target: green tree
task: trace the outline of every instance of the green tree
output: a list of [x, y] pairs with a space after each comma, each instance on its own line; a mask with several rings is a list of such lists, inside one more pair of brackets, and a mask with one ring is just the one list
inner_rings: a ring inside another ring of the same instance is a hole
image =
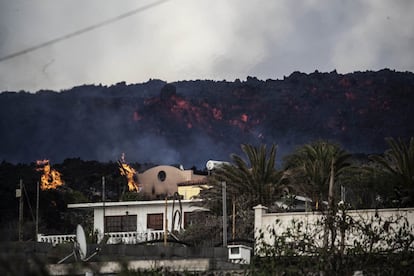
[[221, 209], [222, 203], [222, 182], [226, 183], [227, 198], [228, 206], [227, 210], [231, 210], [233, 203], [236, 210], [237, 226], [237, 236], [251, 238], [253, 231], [253, 214], [252, 207], [259, 204], [267, 206], [271, 206], [283, 191], [285, 187], [281, 180], [282, 173], [275, 168], [277, 146], [273, 145], [268, 149], [265, 144], [257, 147], [246, 144], [242, 144], [241, 148], [246, 158], [235, 154], [231, 154], [232, 163], [225, 164], [214, 170], [209, 179], [209, 187], [201, 191], [200, 197], [204, 199], [203, 205], [213, 213], [218, 215], [222, 215]]
[[211, 175], [210, 182], [212, 184], [211, 189], [218, 189], [221, 194], [221, 183], [226, 182], [227, 188], [230, 193], [235, 195], [244, 197], [244, 201], [248, 201], [251, 206], [259, 204], [270, 206], [282, 190], [281, 179], [281, 171], [278, 171], [275, 166], [276, 152], [276, 145], [272, 145], [269, 151], [265, 144], [258, 147], [250, 145], [244, 144], [240, 146], [247, 159], [235, 154], [231, 154], [232, 164], [224, 164], [220, 167]]
[[397, 192], [400, 199], [400, 206], [411, 206], [414, 202], [414, 139], [412, 136], [407, 144], [402, 139], [386, 138], [386, 140], [390, 148], [382, 155], [373, 155], [369, 157], [378, 165], [369, 171], [374, 174], [375, 178], [387, 179], [389, 185], [391, 185]]
[[324, 141], [316, 141], [316, 142], [299, 147], [294, 153], [286, 157], [284, 167], [285, 171], [284, 176], [294, 188], [309, 197], [315, 202], [319, 203], [328, 199], [330, 182], [334, 184], [338, 183], [341, 176], [350, 165], [348, 162], [350, 155], [345, 152], [341, 147], [335, 144]]
[[395, 200], [397, 197], [395, 188], [390, 176], [386, 174], [378, 163], [374, 161], [367, 155], [359, 159], [354, 156], [351, 160], [351, 165], [344, 173], [341, 177], [341, 183], [346, 189], [346, 203], [350, 205], [352, 209], [381, 208], [396, 207]]

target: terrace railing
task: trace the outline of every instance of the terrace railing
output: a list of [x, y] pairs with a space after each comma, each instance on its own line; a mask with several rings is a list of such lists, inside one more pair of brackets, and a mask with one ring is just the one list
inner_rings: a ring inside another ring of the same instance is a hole
[[[146, 232], [110, 232], [104, 234], [108, 237], [107, 244], [116, 244], [120, 243], [125, 244], [135, 244], [148, 241], [159, 240], [163, 239], [164, 235], [164, 230], [149, 230]], [[51, 243], [54, 245], [64, 243], [70, 243], [75, 241], [76, 237], [75, 235], [45, 235], [39, 234], [37, 240], [38, 242]]]

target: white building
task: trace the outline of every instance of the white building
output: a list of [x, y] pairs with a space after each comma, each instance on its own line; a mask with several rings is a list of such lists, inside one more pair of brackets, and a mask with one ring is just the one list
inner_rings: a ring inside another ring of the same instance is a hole
[[161, 239], [166, 231], [171, 232], [183, 229], [190, 223], [189, 219], [189, 214], [196, 211], [203, 211], [200, 207], [193, 206], [197, 200], [153, 200], [149, 201], [134, 201], [112, 202], [105, 202], [68, 204], [68, 208], [77, 209], [92, 209], [94, 218], [93, 229], [98, 235], [98, 239], [102, 238], [104, 233], [110, 237], [107, 243], [135, 243], [144, 241]]
[[[169, 233], [185, 229], [187, 225], [191, 224], [190, 214], [199, 211], [205, 211], [201, 208], [193, 205], [201, 200], [152, 200], [150, 201], [137, 201], [105, 202], [68, 204], [68, 208], [75, 209], [88, 209], [93, 210], [93, 228], [98, 237], [98, 242], [102, 239], [104, 234], [109, 237], [107, 243], [120, 243], [133, 244], [146, 241], [159, 240], [163, 238], [166, 231]], [[46, 242], [55, 244], [70, 241], [74, 239], [74, 235], [56, 235], [50, 236], [38, 235], [38, 242]]]
[[[144, 172], [137, 175], [138, 181], [142, 186], [142, 190], [140, 193], [151, 199], [164, 199], [165, 196], [172, 195], [178, 191], [180, 194], [178, 183], [196, 183], [201, 184], [205, 182], [206, 175], [202, 175], [196, 174], [191, 170], [186, 170], [178, 168], [173, 166], [161, 165], [149, 169]], [[181, 195], [185, 196], [184, 194]]]
[[[194, 199], [200, 191], [200, 187], [206, 183], [205, 175], [194, 174], [193, 170], [186, 170], [170, 166], [166, 166], [162, 165], [151, 168], [142, 173], [137, 175], [138, 180], [143, 189], [139, 192], [153, 200], [137, 201], [103, 202], [88, 203], [68, 204], [68, 208], [75, 209], [88, 209], [93, 211], [94, 217], [93, 229], [98, 236], [98, 240], [102, 239], [104, 234], [109, 237], [108, 243], [136, 243], [144, 241], [162, 239], [166, 230], [170, 233], [176, 230], [184, 229], [190, 222], [190, 213], [204, 210], [193, 205], [201, 200]], [[58, 243], [70, 241], [74, 239], [75, 235], [56, 235], [50, 236], [38, 235], [38, 242]], [[177, 192], [182, 200], [156, 200], [167, 197], [170, 198], [176, 195]]]

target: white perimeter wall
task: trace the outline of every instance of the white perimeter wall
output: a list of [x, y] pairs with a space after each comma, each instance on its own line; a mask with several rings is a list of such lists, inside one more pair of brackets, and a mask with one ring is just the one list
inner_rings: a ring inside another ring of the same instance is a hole
[[[264, 235], [264, 242], [272, 245], [272, 240], [268, 231], [269, 228], [273, 228], [276, 234], [278, 235], [286, 231], [287, 228], [292, 226], [292, 221], [303, 222], [305, 227], [314, 227], [318, 220], [321, 220], [323, 216], [320, 212], [301, 212], [279, 213], [267, 213], [267, 208], [261, 205], [259, 205], [253, 208], [255, 211], [255, 240], [257, 241], [260, 231], [262, 231]], [[363, 221], [367, 221], [376, 215], [384, 219], [394, 218], [401, 216], [407, 219], [410, 227], [414, 226], [414, 208], [403, 208], [399, 209], [382, 209], [374, 210], [376, 209], [358, 210], [348, 210], [347, 214], [355, 220]], [[356, 238], [352, 233], [348, 233], [348, 244], [352, 243], [353, 239]], [[279, 220], [279, 224], [275, 222]], [[414, 233], [412, 227], [412, 235]], [[317, 230], [322, 231], [322, 228]]]

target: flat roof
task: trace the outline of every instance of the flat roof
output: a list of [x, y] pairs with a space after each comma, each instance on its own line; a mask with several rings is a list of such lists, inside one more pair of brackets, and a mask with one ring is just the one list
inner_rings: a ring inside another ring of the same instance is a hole
[[190, 180], [178, 183], [177, 184], [178, 187], [183, 186], [200, 186], [207, 185], [208, 183], [208, 181], [204, 178], [200, 179], [198, 179]]
[[[166, 201], [164, 200], [150, 200], [146, 201], [128, 201], [110, 202], [112, 201], [105, 202], [105, 207], [118, 206], [135, 206], [156, 205], [164, 205]], [[68, 204], [67, 207], [70, 208], [88, 208], [103, 207], [103, 202], [87, 202], [89, 203], [84, 203]], [[199, 199], [188, 199], [186, 200], [181, 200], [181, 203], [191, 203], [200, 202], [203, 200]], [[174, 200], [167, 200], [167, 205], [172, 205]], [[175, 204], [179, 205], [179, 201], [175, 200]]]

